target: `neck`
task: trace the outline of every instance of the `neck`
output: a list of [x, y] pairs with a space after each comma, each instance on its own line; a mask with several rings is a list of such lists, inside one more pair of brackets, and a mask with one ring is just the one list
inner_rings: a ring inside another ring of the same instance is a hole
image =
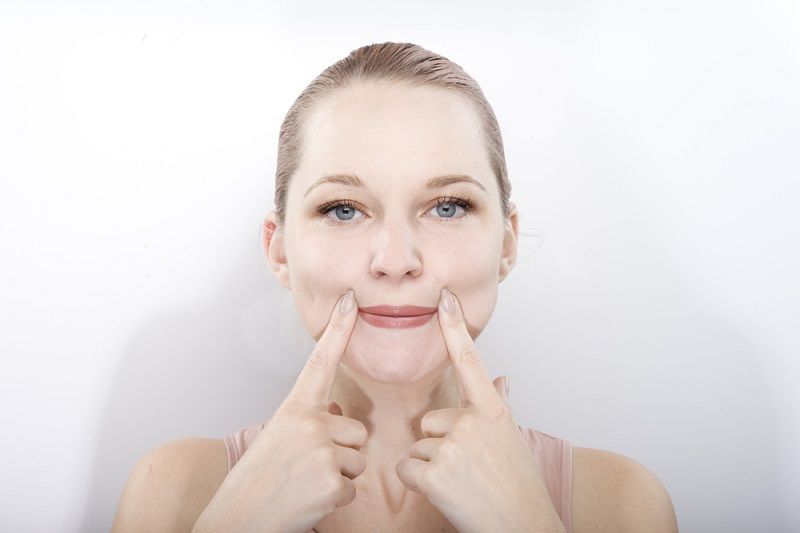
[[379, 382], [352, 371], [346, 364], [340, 362], [331, 391], [330, 400], [337, 402], [341, 408], [343, 416], [362, 421], [369, 433], [368, 442], [390, 447], [405, 447], [423, 438], [420, 427], [421, 418], [431, 410], [460, 407], [461, 398], [457, 380], [452, 365], [448, 364], [442, 371], [436, 372], [414, 383], [391, 384]]
[[355, 372], [344, 363], [339, 363], [329, 399], [338, 403], [344, 416], [361, 421], [368, 431], [367, 441], [360, 449], [367, 459], [367, 471], [356, 479], [362, 497], [372, 500], [376, 498], [385, 502], [388, 511], [395, 514], [426, 502], [413, 493], [411, 501], [406, 499], [409, 493], [397, 477], [395, 469], [397, 463], [408, 456], [412, 445], [425, 437], [421, 429], [421, 419], [429, 411], [447, 408], [457, 408], [461, 406], [461, 396], [457, 378], [451, 363], [415, 383], [390, 384], [379, 382]]

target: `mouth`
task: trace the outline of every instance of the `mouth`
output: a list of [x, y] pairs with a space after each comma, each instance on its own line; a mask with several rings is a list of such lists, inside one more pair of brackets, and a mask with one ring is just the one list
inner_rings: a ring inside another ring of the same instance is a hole
[[380, 306], [375, 306], [359, 308], [359, 314], [365, 322], [376, 327], [385, 328], [410, 328], [422, 326], [426, 323], [436, 314], [437, 308], [433, 307], [409, 306], [394, 306], [382, 305]]
[[361, 311], [375, 315], [398, 317], [409, 317], [430, 314], [436, 312], [437, 308], [435, 307], [425, 307], [409, 305], [400, 306], [384, 305], [377, 305], [379, 306], [359, 307]]

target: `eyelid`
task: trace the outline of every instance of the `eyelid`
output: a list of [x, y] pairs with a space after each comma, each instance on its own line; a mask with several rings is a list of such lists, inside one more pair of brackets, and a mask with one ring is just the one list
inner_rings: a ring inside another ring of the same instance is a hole
[[[439, 219], [442, 223], [447, 223], [467, 217], [475, 208], [474, 204], [468, 196], [454, 195], [440, 197], [435, 199], [436, 203], [425, 211], [427, 212], [445, 203], [452, 204], [462, 208], [464, 211], [463, 215], [451, 217], [434, 217]], [[356, 224], [357, 222], [337, 220], [326, 215], [338, 207], [344, 205], [363, 212], [352, 200], [342, 198], [338, 198], [333, 200], [326, 202], [317, 207], [316, 210], [326, 223], [343, 226]]]

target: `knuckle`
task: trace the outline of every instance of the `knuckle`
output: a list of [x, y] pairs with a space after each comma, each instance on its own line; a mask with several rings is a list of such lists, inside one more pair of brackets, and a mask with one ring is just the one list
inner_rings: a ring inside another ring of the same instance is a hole
[[314, 454], [316, 462], [320, 464], [327, 465], [331, 464], [335, 465], [336, 461], [336, 455], [334, 450], [329, 446], [321, 446], [316, 450]]
[[452, 328], [459, 328], [462, 322], [462, 319], [458, 317], [450, 317], [445, 321], [446, 326]]
[[477, 421], [473, 415], [469, 414], [465, 414], [460, 417], [456, 423], [456, 425], [460, 431], [471, 432], [476, 428]]
[[460, 359], [464, 364], [474, 366], [480, 364], [480, 355], [477, 349], [474, 345], [471, 344], [466, 346], [461, 349], [459, 355]]
[[441, 455], [447, 458], [455, 458], [458, 454], [458, 446], [450, 439], [445, 439], [439, 444], [437, 456]]
[[437, 468], [430, 466], [422, 470], [419, 479], [419, 487], [427, 494], [432, 494], [436, 493], [439, 486], [441, 486], [441, 477]]
[[304, 416], [300, 423], [300, 429], [302, 434], [306, 436], [311, 436], [316, 435], [323, 430], [323, 423], [315, 417], [311, 416]]
[[310, 355], [307, 362], [307, 365], [316, 369], [319, 370], [326, 368], [328, 358], [323, 349], [318, 345], [315, 346]]
[[325, 477], [324, 481], [322, 483], [322, 491], [326, 498], [336, 500], [343, 491], [344, 489], [344, 478], [338, 470]]
[[332, 319], [328, 325], [328, 329], [333, 331], [337, 333], [341, 333], [346, 331], [346, 326], [344, 322], [338, 319]]
[[338, 506], [337, 502], [331, 500], [330, 498], [326, 498], [327, 503], [326, 504], [323, 508], [323, 514], [327, 516], [328, 515], [332, 513], [336, 510]]

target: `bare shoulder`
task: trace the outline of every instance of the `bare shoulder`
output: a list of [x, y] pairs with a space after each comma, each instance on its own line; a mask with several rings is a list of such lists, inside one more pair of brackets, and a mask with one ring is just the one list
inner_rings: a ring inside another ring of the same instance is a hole
[[197, 438], [185, 438], [168, 442], [146, 453], [133, 468], [123, 490], [112, 527], [114, 533], [133, 531], [190, 531], [197, 519], [211, 500], [227, 474], [227, 455], [223, 439]]
[[669, 494], [659, 479], [644, 466], [629, 458], [612, 452], [597, 449], [574, 447], [573, 452], [573, 529], [575, 533], [592, 532], [636, 532], [640, 531], [672, 533], [678, 531], [676, 516]]

